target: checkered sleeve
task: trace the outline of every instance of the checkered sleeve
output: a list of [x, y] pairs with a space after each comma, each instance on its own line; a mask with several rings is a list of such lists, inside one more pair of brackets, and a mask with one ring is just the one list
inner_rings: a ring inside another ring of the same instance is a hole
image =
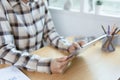
[[5, 61], [10, 63], [21, 68], [26, 68], [28, 70], [36, 71], [41, 72], [50, 73], [50, 63], [51, 59], [47, 58], [42, 58], [36, 55], [30, 54], [31, 53], [21, 51], [16, 49], [16, 47], [14, 43], [14, 36], [12, 34], [12, 30], [8, 21], [6, 18], [5, 13], [4, 15], [4, 11], [5, 11], [1, 5], [0, 3], [0, 60], [5, 60]]
[[[50, 13], [48, 9], [47, 4], [45, 4], [45, 19], [44, 26], [45, 24], [44, 31], [44, 37], [45, 41], [46, 41], [52, 45], [53, 46], [61, 50], [63, 50], [68, 51], [69, 45], [70, 47], [71, 43], [67, 41], [64, 37], [60, 36], [56, 31], [52, 20], [51, 17]], [[46, 3], [46, 2], [45, 1], [45, 3]]]

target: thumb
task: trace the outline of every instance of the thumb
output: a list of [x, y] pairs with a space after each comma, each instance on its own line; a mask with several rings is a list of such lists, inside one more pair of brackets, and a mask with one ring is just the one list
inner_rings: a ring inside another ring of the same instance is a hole
[[80, 47], [80, 45], [76, 42], [73, 43], [73, 44], [75, 48], [75, 49], [79, 49]]

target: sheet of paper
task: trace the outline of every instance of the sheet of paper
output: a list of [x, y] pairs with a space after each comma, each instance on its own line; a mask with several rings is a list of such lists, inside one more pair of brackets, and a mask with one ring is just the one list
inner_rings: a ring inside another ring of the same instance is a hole
[[7, 68], [0, 69], [0, 73], [1, 77], [0, 75], [0, 80], [30, 80], [24, 73], [14, 66], [9, 66], [11, 67], [5, 67]]
[[108, 36], [105, 34], [89, 42], [82, 46], [82, 48], [81, 48], [76, 52], [81, 53], [84, 51], [96, 42]]
[[89, 46], [94, 43], [108, 36], [105, 34], [89, 42], [84, 45], [83, 44], [83, 48]]

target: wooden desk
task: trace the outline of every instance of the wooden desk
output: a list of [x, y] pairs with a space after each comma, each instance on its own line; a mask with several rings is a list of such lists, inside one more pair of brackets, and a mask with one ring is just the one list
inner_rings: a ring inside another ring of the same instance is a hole
[[[61, 74], [52, 74], [52, 75], [41, 73], [35, 72], [31, 72], [24, 70], [22, 71], [32, 80], [117, 80], [120, 76], [120, 47], [117, 47], [115, 52], [110, 53], [106, 53], [101, 51], [101, 44], [99, 43], [95, 44], [97, 45], [92, 46], [78, 56], [77, 58], [73, 60], [72, 64], [66, 72], [67, 73]], [[42, 55], [44, 57], [58, 57], [63, 56], [63, 54], [55, 49], [50, 47], [47, 47], [43, 48], [33, 53], [40, 55]], [[5, 67], [5, 65], [1, 65], [0, 67]]]

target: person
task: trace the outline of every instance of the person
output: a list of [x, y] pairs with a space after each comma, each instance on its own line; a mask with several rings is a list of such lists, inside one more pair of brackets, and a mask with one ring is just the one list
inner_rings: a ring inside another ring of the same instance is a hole
[[8, 63], [6, 64], [11, 64], [18, 67], [19, 68], [24, 68], [31, 71], [35, 71], [47, 73], [63, 73], [67, 67], [68, 63], [69, 63], [70, 59], [66, 60], [67, 56], [54, 59], [44, 58], [41, 57], [30, 53], [32, 52], [39, 49], [44, 46], [43, 43], [43, 42], [47, 42], [48, 43], [52, 46], [64, 51], [69, 51], [67, 52], [71, 53], [76, 50], [79, 46], [79, 45], [74, 43], [70, 43], [58, 34], [55, 29], [54, 26], [53, 22], [51, 18], [50, 13], [47, 7], [47, 4], [45, 0], [0, 0], [0, 58], [1, 62]]

